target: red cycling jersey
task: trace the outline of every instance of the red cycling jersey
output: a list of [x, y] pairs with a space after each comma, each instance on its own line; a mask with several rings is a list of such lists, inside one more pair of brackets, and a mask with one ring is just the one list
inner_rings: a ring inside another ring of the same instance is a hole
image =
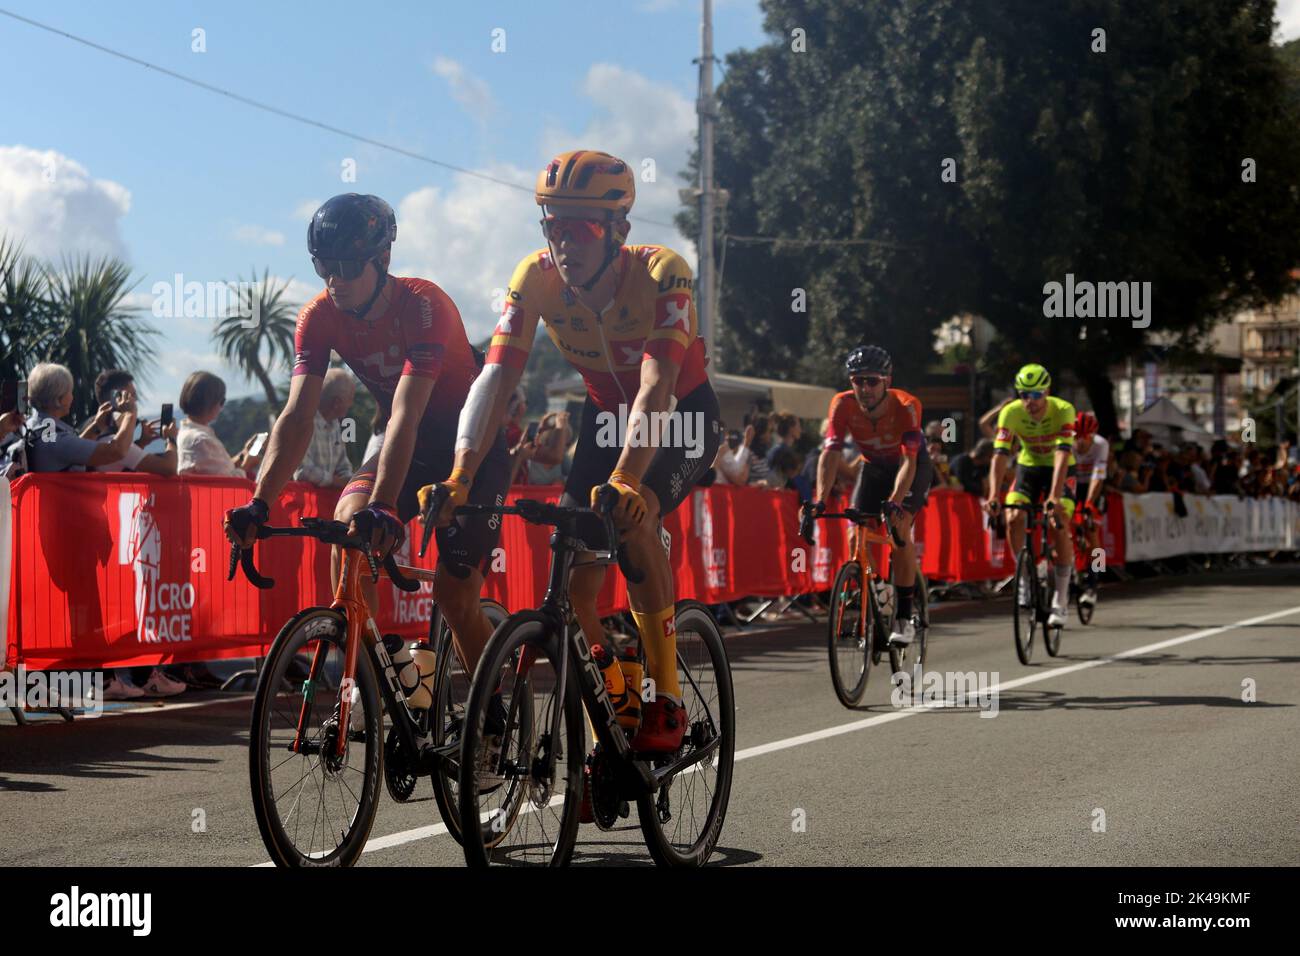
[[391, 414], [393, 397], [400, 378], [407, 375], [433, 379], [436, 383], [418, 428], [418, 442], [424, 447], [453, 448], [459, 415], [470, 386], [480, 370], [457, 309], [450, 297], [433, 282], [417, 278], [389, 277], [394, 293], [387, 311], [373, 320], [360, 321], [334, 307], [325, 290], [303, 307], [297, 321], [293, 375], [325, 375], [333, 349], [372, 393], [380, 408]]
[[882, 403], [886, 408], [877, 419], [870, 418], [858, 402], [852, 390], [837, 393], [830, 404], [829, 416], [830, 421], [825, 440], [825, 448], [839, 449], [844, 446], [846, 438], [851, 436], [867, 460], [875, 462], [896, 462], [904, 456], [915, 458], [924, 443], [921, 429], [921, 404], [917, 398], [900, 389], [888, 389]]

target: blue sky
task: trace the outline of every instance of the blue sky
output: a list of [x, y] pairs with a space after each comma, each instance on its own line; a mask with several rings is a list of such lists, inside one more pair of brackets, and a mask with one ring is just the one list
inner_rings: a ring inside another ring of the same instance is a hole
[[[0, 221], [0, 232], [21, 238], [31, 252], [56, 261], [65, 253], [118, 254], [140, 278], [133, 301], [149, 309], [155, 281], [230, 281], [264, 269], [288, 279], [300, 301], [320, 289], [304, 248], [309, 209], [339, 191], [375, 192], [399, 211], [394, 273], [429, 277], [445, 287], [457, 302], [473, 339], [486, 334], [495, 321], [492, 292], [506, 283], [515, 260], [540, 244], [531, 195], [455, 173], [260, 111], [0, 15]], [[554, 151], [581, 146], [609, 150], [638, 165], [653, 159], [657, 181], [637, 184], [640, 217], [668, 223], [677, 207], [678, 174], [693, 143], [700, 4], [689, 0], [627, 0], [617, 3], [352, 3], [40, 2], [5, 0], [5, 9], [244, 96], [462, 167], [526, 185]], [[156, 371], [142, 391], [146, 410], [173, 400], [189, 371], [206, 367], [225, 376], [232, 397], [254, 389], [212, 354], [209, 318], [151, 319], [163, 332]], [[715, 51], [719, 54], [764, 42], [757, 0], [718, 0], [715, 4]], [[669, 243], [694, 261], [694, 246], [672, 228], [635, 222], [631, 240]], [[195, 29], [202, 29], [206, 52], [193, 51]], [[341, 178], [348, 160], [355, 162], [356, 182]]]

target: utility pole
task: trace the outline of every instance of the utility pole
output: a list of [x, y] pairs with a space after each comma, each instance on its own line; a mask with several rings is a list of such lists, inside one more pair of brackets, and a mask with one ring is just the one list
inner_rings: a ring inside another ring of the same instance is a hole
[[713, 170], [713, 145], [715, 113], [713, 74], [714, 66], [712, 26], [712, 0], [702, 0], [701, 55], [699, 62], [699, 86], [697, 104], [700, 158], [699, 169], [699, 235], [698, 239], [699, 265], [696, 287], [696, 302], [698, 318], [708, 354], [715, 357], [717, 315], [714, 252], [714, 223], [715, 201]]

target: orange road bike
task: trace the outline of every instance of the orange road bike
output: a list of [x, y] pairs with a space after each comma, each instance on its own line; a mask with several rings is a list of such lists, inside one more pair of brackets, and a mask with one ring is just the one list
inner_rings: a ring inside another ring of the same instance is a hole
[[828, 645], [832, 682], [837, 698], [846, 707], [857, 707], [864, 695], [871, 667], [887, 652], [893, 673], [925, 666], [929, 626], [927, 582], [918, 567], [915, 582], [914, 609], [916, 633], [911, 645], [900, 646], [889, 643], [896, 605], [893, 579], [895, 562], [891, 559], [889, 578], [882, 576], [873, 555], [873, 545], [902, 547], [903, 541], [891, 526], [888, 534], [881, 533], [882, 516], [854, 510], [817, 513], [805, 508], [801, 514], [800, 534], [812, 545], [814, 520], [846, 519], [852, 522], [850, 533], [850, 558], [838, 570], [832, 587], [828, 627]]
[[[262, 527], [257, 538], [308, 537], [343, 549], [339, 582], [332, 605], [304, 608], [285, 624], [269, 650], [258, 679], [250, 730], [249, 771], [255, 817], [272, 861], [281, 866], [349, 866], [361, 855], [374, 821], [382, 779], [394, 800], [409, 799], [420, 776], [431, 776], [437, 805], [449, 832], [460, 842], [458, 800], [460, 735], [471, 676], [462, 665], [441, 612], [432, 608], [429, 633], [436, 656], [432, 705], [427, 709], [413, 709], [360, 587], [360, 575], [368, 571], [377, 582], [380, 566], [364, 539], [348, 535], [347, 524], [319, 518], [303, 518], [301, 527]], [[390, 555], [382, 564], [389, 578], [400, 590], [412, 592], [434, 577], [431, 570], [400, 565]], [[262, 590], [275, 583], [257, 572], [251, 550], [232, 545], [229, 575], [233, 580], [237, 563], [249, 581]], [[484, 600], [483, 608], [494, 627], [508, 615], [499, 603]], [[391, 727], [385, 740], [383, 716], [386, 711]]]

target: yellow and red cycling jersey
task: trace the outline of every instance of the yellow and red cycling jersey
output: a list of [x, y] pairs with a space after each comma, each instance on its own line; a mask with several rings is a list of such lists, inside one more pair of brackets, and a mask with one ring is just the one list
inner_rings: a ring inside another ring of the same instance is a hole
[[516, 268], [508, 290], [506, 303], [490, 344], [487, 362], [521, 369], [533, 346], [538, 318], [542, 319], [553, 342], [584, 380], [590, 398], [600, 410], [615, 411], [621, 403], [630, 407], [640, 387], [640, 365], [645, 358], [667, 359], [680, 367], [674, 394], [680, 400], [707, 380], [705, 347], [699, 332], [693, 297], [693, 277], [689, 266], [678, 254], [661, 246], [622, 246], [618, 261], [619, 279], [613, 302], [599, 315], [581, 303], [560, 276], [546, 248], [526, 256]]

